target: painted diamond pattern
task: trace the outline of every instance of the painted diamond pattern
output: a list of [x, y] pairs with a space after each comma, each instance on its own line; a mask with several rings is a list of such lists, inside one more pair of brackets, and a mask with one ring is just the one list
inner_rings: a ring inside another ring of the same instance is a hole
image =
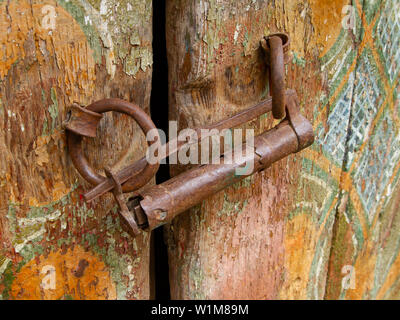
[[363, 52], [361, 57], [361, 61], [356, 71], [355, 81], [354, 98], [353, 114], [350, 126], [350, 136], [347, 144], [348, 150], [348, 156], [347, 169], [349, 169], [355, 157], [356, 152], [365, 140], [372, 122], [377, 112], [380, 105], [380, 101], [384, 92], [382, 92], [378, 84], [380, 79], [376, 72], [376, 68], [370, 59], [371, 54], [368, 49]]
[[336, 90], [340, 84], [343, 78], [347, 73], [357, 56], [353, 46], [353, 39], [349, 35], [349, 33], [344, 33], [340, 36], [341, 40], [338, 44], [334, 46], [327, 56], [322, 59], [322, 63], [321, 70], [323, 73], [327, 69], [328, 86], [330, 90], [329, 96], [331, 96]]
[[[400, 160], [400, 133], [398, 133], [394, 139], [392, 146], [393, 146], [390, 150], [390, 152], [388, 156], [388, 167], [391, 170], [383, 172], [383, 178], [386, 188], [386, 184], [389, 183], [389, 182], [391, 178], [394, 173], [393, 171], [398, 164]], [[387, 197], [391, 196], [393, 190], [392, 188], [384, 195]]]
[[[372, 20], [378, 11], [380, 6], [383, 1], [387, 1], [385, 0], [364, 0], [362, 1], [363, 11], [364, 12], [368, 23], [371, 23]], [[396, 1], [398, 0], [394, 0]]]
[[322, 66], [322, 71], [329, 66], [330, 71], [328, 75], [329, 77], [328, 84], [331, 89], [336, 88], [335, 84], [339, 83], [343, 77], [347, 72], [351, 65], [355, 56], [353, 48], [349, 44], [348, 42], [343, 41], [343, 47], [340, 47], [338, 52], [336, 56], [332, 57], [332, 59]]
[[[389, 236], [394, 238], [398, 235], [392, 235], [381, 229], [383, 223], [389, 223], [385, 215], [381, 221], [376, 219], [377, 215], [385, 212], [385, 207], [389, 204], [397, 185], [400, 184], [400, 82], [400, 0], [368, 0], [358, 1], [352, 0], [351, 3], [361, 10], [362, 21], [357, 15], [360, 26], [348, 40], [349, 32], [340, 34], [335, 44], [321, 60], [322, 67], [329, 90], [315, 110], [320, 112], [330, 108], [328, 118], [320, 116], [316, 127], [317, 133], [318, 152], [322, 151], [327, 160], [346, 171], [351, 171], [352, 186], [342, 194], [349, 195], [345, 213], [346, 221], [352, 225], [352, 239], [354, 247], [353, 260], [357, 261], [360, 251], [365, 249], [364, 228], [370, 231], [377, 240], [377, 256], [374, 282], [368, 285], [360, 297], [373, 299], [377, 297], [378, 290], [382, 294], [383, 283], [387, 283], [389, 271], [393, 271], [392, 262], [397, 256], [400, 246], [399, 240], [390, 242]], [[326, 267], [323, 261], [324, 257], [320, 253], [318, 244], [309, 278], [308, 297], [314, 298], [319, 296], [318, 285], [314, 278], [321, 278], [319, 271]], [[396, 270], [396, 282], [390, 286], [396, 293], [388, 291], [384, 294], [386, 298], [398, 297], [400, 278]], [[356, 70], [351, 74], [348, 82], [344, 78], [351, 72], [349, 68], [356, 59]], [[334, 261], [339, 265], [346, 260], [336, 256]], [[365, 34], [373, 26], [373, 38]], [[341, 298], [349, 298], [343, 288]], [[388, 94], [393, 95], [387, 102], [383, 103]], [[390, 219], [391, 226], [395, 227], [395, 221]], [[336, 97], [336, 101], [330, 105], [332, 97]], [[362, 210], [364, 216], [358, 216]], [[327, 220], [327, 228], [331, 229]]]
[[377, 44], [381, 54], [390, 82], [392, 83], [397, 79], [400, 69], [400, 1], [396, 0], [387, 0], [384, 7], [377, 24], [376, 32]]
[[334, 110], [329, 115], [327, 123], [329, 127], [327, 134], [319, 142], [322, 146], [323, 151], [328, 157], [333, 159], [338, 166], [341, 166], [343, 161], [346, 150], [346, 140], [348, 125], [350, 116], [350, 112], [354, 83], [354, 73], [352, 73], [349, 78], [347, 85], [336, 102]]
[[384, 194], [385, 189], [388, 184], [396, 166], [400, 158], [400, 134], [396, 133], [393, 123], [387, 113], [376, 128], [373, 136], [363, 154], [358, 165], [355, 170], [354, 183], [358, 192], [368, 218], [369, 223], [371, 223], [375, 214], [376, 208]]

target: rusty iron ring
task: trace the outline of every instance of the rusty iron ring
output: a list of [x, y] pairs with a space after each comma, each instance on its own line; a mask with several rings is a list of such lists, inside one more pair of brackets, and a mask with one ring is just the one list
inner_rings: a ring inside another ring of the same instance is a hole
[[[135, 120], [143, 131], [145, 135], [151, 130], [156, 128], [150, 117], [138, 106], [120, 99], [105, 99], [96, 102], [83, 109], [78, 106], [74, 106], [76, 117], [70, 115], [65, 124], [69, 149], [71, 158], [74, 165], [82, 177], [91, 184], [95, 186], [106, 180], [106, 177], [99, 174], [92, 168], [85, 156], [82, 149], [82, 136], [95, 137], [96, 128], [101, 118], [101, 114], [113, 111], [125, 114], [135, 119]], [[159, 163], [153, 164], [147, 163], [144, 169], [138, 174], [130, 178], [122, 186], [122, 191], [126, 193], [134, 191], [146, 185], [155, 175], [159, 168]], [[160, 138], [156, 130], [156, 141], [152, 143], [148, 141], [148, 147], [155, 143], [160, 142]]]
[[274, 119], [280, 119], [284, 118], [286, 114], [285, 109], [286, 106], [285, 93], [286, 88], [285, 83], [285, 63], [288, 63], [289, 59], [289, 55], [288, 54], [290, 42], [288, 35], [284, 33], [275, 33], [264, 38], [262, 45], [266, 54], [266, 61], [270, 68], [270, 88], [272, 99], [272, 111]]

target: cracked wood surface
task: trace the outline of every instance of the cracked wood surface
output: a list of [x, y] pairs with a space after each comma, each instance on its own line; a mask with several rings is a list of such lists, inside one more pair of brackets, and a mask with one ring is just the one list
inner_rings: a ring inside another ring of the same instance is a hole
[[[146, 299], [150, 297], [149, 278], [149, 235], [143, 235], [133, 240], [121, 227], [114, 201], [111, 196], [102, 197], [89, 205], [83, 202], [81, 195], [89, 186], [77, 173], [68, 155], [62, 123], [66, 116], [67, 108], [74, 102], [84, 105], [109, 96], [133, 101], [149, 113], [151, 83], [152, 1], [141, 0], [123, 1], [50, 0], [44, 1], [12, 0], [0, 2], [0, 135], [0, 299]], [[144, 154], [144, 137], [138, 126], [125, 116], [116, 114], [106, 114], [98, 130], [98, 139], [85, 139], [85, 154], [98, 170], [115, 163], [122, 155], [122, 151], [131, 146], [136, 149], [138, 158]]]

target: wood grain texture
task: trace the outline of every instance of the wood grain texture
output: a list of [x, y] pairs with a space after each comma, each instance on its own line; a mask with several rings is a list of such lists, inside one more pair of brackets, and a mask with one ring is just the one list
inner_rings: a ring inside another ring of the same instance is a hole
[[[103, 197], [89, 205], [84, 203], [81, 195], [89, 186], [77, 173], [69, 157], [62, 125], [68, 107], [74, 102], [84, 105], [103, 98], [113, 97], [131, 100], [148, 112], [151, 86], [152, 1], [76, 1], [52, 0], [42, 1], [12, 0], [0, 2], [0, 255], [0, 298], [7, 299], [149, 299], [149, 235], [143, 235], [134, 240], [122, 230], [114, 201], [111, 196]], [[136, 148], [138, 158], [143, 155], [144, 137], [138, 126], [125, 116], [107, 113], [98, 130], [98, 138], [85, 140], [85, 154], [100, 172], [104, 166], [113, 164], [123, 155], [121, 151], [131, 146]]]
[[[397, 196], [399, 123], [398, 110], [399, 48], [395, 46], [400, 37], [396, 28], [400, 21], [397, 1], [291, 1], [215, 1], [169, 0], [167, 4], [167, 42], [170, 71], [170, 120], [177, 120], [181, 129], [214, 122], [248, 107], [268, 95], [268, 81], [259, 42], [264, 35], [279, 31], [286, 31], [292, 39], [292, 59], [287, 68], [288, 87], [296, 89], [300, 97], [302, 113], [313, 123], [317, 138], [312, 148], [277, 163], [271, 168], [214, 196], [173, 222], [166, 231], [169, 250], [171, 291], [174, 299], [309, 299], [398, 297], [397, 280], [400, 272], [395, 263], [398, 252], [394, 212], [387, 208]], [[347, 276], [343, 267], [355, 267], [356, 288], [348, 288], [343, 284]], [[250, 124], [257, 131], [271, 127], [272, 121], [265, 117]], [[349, 13], [353, 12], [354, 27], [345, 28]], [[392, 243], [386, 250], [382, 237], [385, 232]], [[171, 173], [176, 174], [185, 168], [174, 167]]]

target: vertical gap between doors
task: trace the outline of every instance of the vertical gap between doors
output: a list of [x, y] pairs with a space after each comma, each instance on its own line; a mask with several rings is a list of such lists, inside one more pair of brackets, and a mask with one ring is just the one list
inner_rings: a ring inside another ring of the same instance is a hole
[[[166, 41], [166, 18], [165, 1], [153, 0], [153, 68], [152, 87], [150, 109], [152, 118], [157, 128], [163, 130], [168, 136], [168, 71]], [[167, 246], [164, 241], [164, 228], [162, 227], [152, 232], [150, 270], [151, 271], [150, 282], [151, 294], [153, 299], [162, 300], [166, 300], [170, 299], [169, 271]], [[164, 182], [170, 178], [169, 169], [169, 164], [162, 164], [156, 176], [156, 180], [157, 184]]]

